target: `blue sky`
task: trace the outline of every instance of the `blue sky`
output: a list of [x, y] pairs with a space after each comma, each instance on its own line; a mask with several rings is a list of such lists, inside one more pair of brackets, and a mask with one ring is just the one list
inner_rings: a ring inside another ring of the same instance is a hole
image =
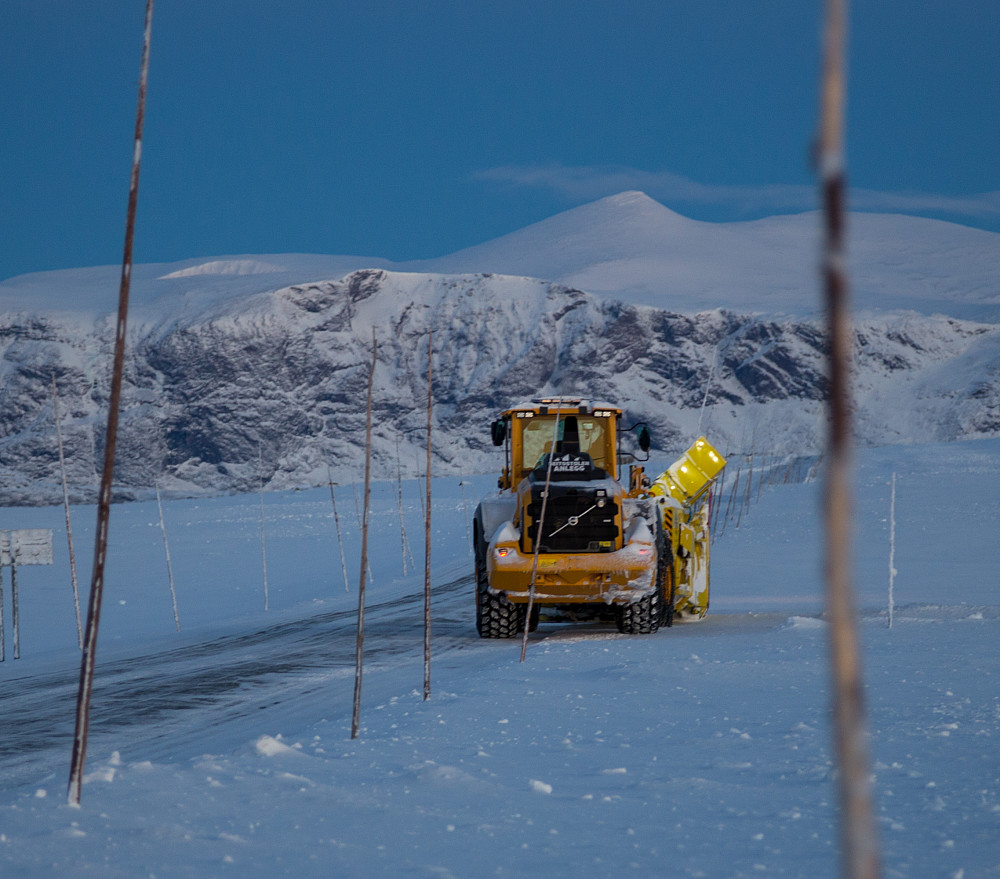
[[[341, 2], [337, 0], [156, 0], [135, 259], [146, 262], [240, 253], [319, 252], [411, 259], [444, 255], [615, 192], [638, 188], [683, 214], [703, 220], [735, 220], [813, 209], [816, 187], [808, 156], [816, 119], [821, 13], [820, 0], [558, 0]], [[30, 271], [119, 263], [121, 257], [145, 0], [0, 0], [0, 120], [0, 279]], [[1000, 231], [1000, 6], [993, 0], [858, 0], [852, 4], [847, 162], [854, 208], [920, 214]]]

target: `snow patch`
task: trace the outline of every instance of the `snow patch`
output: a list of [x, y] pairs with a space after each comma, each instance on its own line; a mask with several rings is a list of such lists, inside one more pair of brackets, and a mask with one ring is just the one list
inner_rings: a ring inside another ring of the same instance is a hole
[[263, 756], [272, 757], [280, 755], [293, 754], [301, 753], [293, 746], [286, 745], [281, 739], [280, 733], [276, 738], [268, 735], [263, 735], [257, 740], [255, 745], [257, 753]]
[[85, 775], [83, 779], [84, 783], [96, 782], [100, 781], [110, 783], [115, 779], [116, 773], [115, 767], [111, 766], [106, 766]]
[[827, 626], [826, 621], [817, 617], [793, 616], [788, 619], [787, 627], [795, 629], [821, 629]]

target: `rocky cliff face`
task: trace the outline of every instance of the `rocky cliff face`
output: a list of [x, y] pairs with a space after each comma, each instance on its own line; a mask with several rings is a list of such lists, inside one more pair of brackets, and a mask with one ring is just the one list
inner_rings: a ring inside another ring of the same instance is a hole
[[[378, 343], [375, 395], [374, 473], [379, 476], [415, 475], [423, 463], [428, 338], [433, 330], [434, 468], [439, 476], [497, 469], [498, 455], [489, 442], [488, 423], [504, 405], [542, 393], [581, 394], [623, 405], [628, 420], [649, 422], [656, 450], [673, 453], [703, 431], [725, 452], [812, 452], [822, 445], [825, 355], [824, 330], [813, 321], [755, 318], [719, 310], [690, 316], [598, 299], [578, 290], [531, 279], [489, 275], [418, 275], [369, 270], [334, 281], [288, 287], [168, 320], [132, 316], [117, 463], [119, 494], [141, 496], [158, 484], [167, 492], [233, 491], [290, 487], [325, 483], [329, 466], [335, 482], [357, 482], [363, 470], [365, 403], [373, 330]], [[0, 504], [49, 503], [61, 498], [52, 380], [57, 388], [70, 493], [75, 500], [92, 500], [100, 467], [110, 370], [111, 319], [87, 321], [50, 314], [0, 316]], [[859, 442], [872, 444], [960, 439], [1000, 434], [1000, 329], [941, 317], [902, 315], [859, 320], [855, 325], [856, 420]]]

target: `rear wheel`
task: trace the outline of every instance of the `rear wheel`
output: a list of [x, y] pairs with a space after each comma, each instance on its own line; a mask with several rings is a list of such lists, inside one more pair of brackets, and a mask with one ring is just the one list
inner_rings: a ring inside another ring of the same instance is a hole
[[625, 634], [652, 634], [659, 630], [662, 614], [662, 594], [658, 589], [630, 604], [621, 606], [618, 611], [617, 623], [619, 631]]
[[618, 608], [617, 623], [619, 631], [625, 634], [653, 634], [663, 625], [670, 627], [673, 623], [673, 570], [671, 549], [657, 514], [655, 528], [657, 552], [657, 565], [655, 573], [656, 588], [649, 594], [635, 602]]

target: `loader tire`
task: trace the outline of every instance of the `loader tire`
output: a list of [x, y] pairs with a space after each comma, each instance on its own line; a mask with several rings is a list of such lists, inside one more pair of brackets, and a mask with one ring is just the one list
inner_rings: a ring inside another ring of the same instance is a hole
[[617, 622], [618, 628], [621, 633], [630, 635], [641, 634], [652, 634], [658, 631], [663, 613], [661, 592], [657, 590], [630, 604], [623, 605], [618, 609]]
[[505, 596], [491, 593], [488, 587], [488, 577], [485, 560], [485, 549], [477, 538], [475, 559], [476, 595], [476, 622], [477, 630], [481, 638], [514, 638], [523, 630], [525, 613], [525, 609], [508, 601]]
[[657, 553], [657, 567], [655, 575], [656, 588], [652, 593], [631, 604], [621, 606], [618, 610], [617, 621], [619, 631], [624, 634], [654, 634], [662, 625], [669, 627], [673, 625], [673, 562], [669, 541], [657, 516], [655, 526]]

